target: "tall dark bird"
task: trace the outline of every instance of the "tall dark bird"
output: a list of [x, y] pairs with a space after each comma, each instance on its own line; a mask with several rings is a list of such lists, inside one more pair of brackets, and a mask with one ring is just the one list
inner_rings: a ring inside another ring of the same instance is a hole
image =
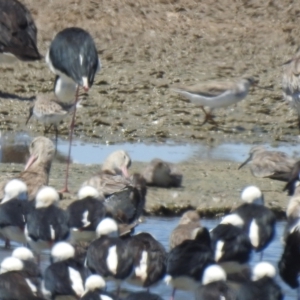
[[5, 195], [0, 205], [0, 235], [2, 235], [5, 240], [5, 246], [7, 249], [10, 245], [10, 241], [15, 241], [22, 244], [26, 244], [26, 239], [24, 233], [24, 228], [26, 220], [26, 216], [31, 204], [26, 200], [28, 200], [27, 193], [27, 187], [25, 183], [17, 179], [13, 179], [6, 184], [4, 190]]
[[70, 231], [70, 240], [72, 243], [81, 242], [90, 242], [96, 238], [96, 229], [101, 220], [106, 216], [106, 210], [104, 204], [97, 190], [90, 186], [85, 186], [80, 189], [78, 193], [78, 200], [71, 203], [67, 208], [70, 217], [69, 221]]
[[106, 285], [106, 284], [103, 278], [99, 275], [93, 274], [88, 277], [85, 282], [85, 289], [84, 293], [80, 299], [83, 300], [115, 300], [116, 298], [112, 295], [108, 293], [105, 291]]
[[30, 300], [40, 300], [44, 299], [41, 295], [39, 290], [37, 286], [35, 286], [31, 279], [26, 276], [27, 274], [26, 269], [24, 273], [24, 266], [23, 262], [19, 259], [15, 257], [7, 257], [1, 262], [0, 271], [0, 294], [1, 299], [7, 299]]
[[275, 282], [274, 278], [276, 274], [275, 268], [269, 263], [265, 262], [261, 262], [255, 266], [253, 270], [252, 281], [246, 282], [242, 284], [239, 290], [238, 289], [236, 300], [281, 300], [284, 298], [279, 285]]
[[127, 279], [128, 282], [134, 284], [148, 288], [159, 282], [164, 276], [166, 271], [166, 258], [167, 254], [162, 244], [156, 240], [153, 236], [146, 232], [142, 232], [131, 237], [129, 243], [128, 247], [132, 248], [132, 254], [134, 258], [134, 269], [129, 279]]
[[173, 290], [171, 299], [174, 299], [176, 289], [195, 291], [197, 287], [201, 284], [202, 276], [205, 268], [210, 265], [215, 263], [213, 252], [211, 248], [211, 242], [209, 233], [207, 229], [203, 227], [198, 229], [195, 239], [191, 240], [186, 240], [172, 249], [167, 256], [167, 265], [165, 281], [167, 284], [173, 286]]
[[119, 294], [121, 281], [127, 279], [132, 273], [134, 265], [134, 260], [131, 247], [128, 247], [128, 241], [119, 238], [118, 224], [112, 218], [104, 218], [97, 227], [96, 231], [99, 238], [93, 241], [88, 248], [86, 259], [86, 266], [94, 273], [100, 274], [102, 276], [106, 279], [116, 280], [118, 285], [117, 294]]
[[59, 196], [56, 190], [51, 187], [43, 187], [38, 193], [35, 199], [35, 205], [27, 215], [27, 223], [25, 227], [25, 232], [26, 238], [32, 250], [39, 255], [43, 250], [50, 249], [54, 243], [67, 239], [69, 234], [69, 216], [67, 212], [57, 206], [57, 202], [59, 201]]
[[244, 189], [241, 195], [241, 199], [244, 203], [234, 210], [231, 214], [236, 214], [241, 217], [244, 222], [243, 228], [248, 235], [252, 245], [253, 249], [257, 252], [261, 252], [261, 257], [262, 255], [263, 251], [269, 244], [273, 239], [275, 235], [276, 216], [274, 214], [271, 210], [264, 206], [264, 200], [263, 195], [259, 188], [253, 186], [249, 186]]
[[32, 61], [42, 59], [37, 48], [37, 29], [29, 10], [21, 3], [16, 0], [0, 0], [0, 62], [9, 63], [13, 62], [17, 59], [24, 61]]
[[84, 267], [82, 263], [76, 260], [75, 255], [75, 249], [69, 244], [65, 242], [60, 242], [53, 247], [51, 251], [51, 256], [52, 264], [48, 266], [44, 273], [44, 278], [42, 284], [42, 289], [43, 293], [46, 298], [55, 299], [59, 296], [73, 296], [75, 300], [80, 298], [84, 293], [84, 283], [89, 274], [89, 270]]
[[224, 217], [220, 224], [218, 225], [210, 232], [215, 255], [216, 262], [227, 262], [232, 261], [237, 262], [241, 264], [246, 263], [251, 259], [252, 246], [250, 240], [247, 234], [243, 229], [244, 223], [243, 219], [236, 214], [231, 214]]
[[74, 103], [74, 109], [73, 116], [70, 127], [70, 141], [65, 185], [63, 191], [68, 192], [68, 176], [73, 132], [75, 124], [76, 104], [78, 102], [79, 90], [81, 86], [86, 92], [92, 87], [96, 73], [100, 70], [101, 65], [93, 39], [89, 33], [81, 28], [71, 27], [63, 30], [56, 35], [50, 46], [50, 48], [46, 56], [46, 61], [51, 71], [57, 75], [55, 83], [55, 93], [61, 101], [69, 104]]
[[195, 300], [235, 300], [234, 293], [229, 287], [226, 282], [226, 273], [220, 266], [216, 265], [212, 265], [207, 267], [204, 271], [202, 281], [202, 285], [196, 290], [195, 295]]

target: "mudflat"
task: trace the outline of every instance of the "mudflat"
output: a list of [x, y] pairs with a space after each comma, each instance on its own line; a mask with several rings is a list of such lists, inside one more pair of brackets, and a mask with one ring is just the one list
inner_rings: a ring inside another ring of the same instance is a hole
[[[298, 29], [299, 5], [297, 1], [235, 1], [226, 0], [217, 2], [213, 0], [196, 1], [190, 0], [130, 0], [126, 1], [112, 0], [63, 0], [27, 0], [22, 2], [31, 10], [38, 29], [38, 47], [44, 56], [56, 33], [66, 27], [77, 26], [88, 30], [94, 38], [103, 67], [88, 95], [83, 95], [76, 122], [75, 138], [100, 143], [147, 142], [164, 142], [168, 140], [183, 143], [200, 143], [215, 145], [225, 142], [237, 142], [254, 144], [267, 143], [275, 145], [279, 142], [296, 145], [299, 141], [296, 114], [283, 102], [281, 88], [281, 65], [291, 58], [300, 42]], [[267, 205], [285, 210], [288, 197], [281, 191], [283, 184], [265, 179], [255, 179], [247, 168], [237, 171], [237, 164], [232, 162], [193, 160], [179, 163], [184, 175], [183, 187], [178, 189], [163, 189], [149, 188], [146, 207], [148, 212], [163, 213], [162, 206], [177, 212], [180, 207], [192, 206], [204, 210], [211, 207], [217, 210], [229, 209], [238, 203], [240, 190], [248, 184], [256, 184], [265, 192]], [[39, 62], [0, 66], [0, 131], [26, 132], [33, 136], [43, 135], [43, 125], [31, 120], [28, 126], [24, 125], [34, 97], [39, 93], [52, 93], [54, 77], [43, 60]], [[172, 91], [171, 87], [176, 84], [190, 85], [211, 80], [232, 80], [243, 76], [253, 76], [258, 79], [261, 86], [270, 87], [272, 91], [252, 89], [247, 97], [238, 104], [214, 111], [219, 126], [208, 124], [201, 126], [204, 116], [200, 108], [193, 104], [186, 103], [183, 98]], [[71, 190], [76, 192], [83, 181], [98, 170], [99, 166], [84, 166], [73, 164], [71, 168]], [[55, 163], [52, 170], [50, 183], [60, 189], [64, 170], [61, 164]], [[1, 164], [1, 177], [5, 177], [7, 173], [22, 170], [22, 165]], [[59, 127], [61, 137], [67, 138], [70, 117]], [[144, 165], [140, 163], [133, 163], [133, 170], [141, 170]], [[50, 132], [49, 137], [53, 137], [54, 133]]]

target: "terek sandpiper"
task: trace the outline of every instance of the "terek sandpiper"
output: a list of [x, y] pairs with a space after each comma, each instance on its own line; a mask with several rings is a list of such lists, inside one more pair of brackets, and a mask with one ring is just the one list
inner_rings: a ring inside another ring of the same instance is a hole
[[[212, 111], [216, 108], [226, 107], [230, 105], [234, 104], [242, 100], [248, 95], [249, 89], [252, 85], [256, 85], [256, 80], [251, 77], [247, 78], [243, 78], [237, 81], [231, 82], [219, 82], [215, 81], [204, 84], [199, 84], [192, 86], [182, 86], [174, 87], [173, 90], [177, 92], [189, 100], [189, 102], [199, 105], [205, 114], [205, 119], [201, 126], [208, 122], [216, 123], [213, 119]], [[204, 107], [209, 107], [210, 111], [208, 113]]]
[[299, 78], [300, 72], [300, 47], [299, 47], [296, 52], [296, 53], [293, 58], [283, 64], [283, 69], [282, 84], [283, 94], [284, 100], [288, 102], [297, 112], [298, 118], [298, 126], [300, 130], [300, 76]]
[[[79, 88], [82, 87], [87, 92], [93, 84], [95, 75], [100, 70], [101, 66], [96, 47], [92, 37], [88, 32], [80, 28], [72, 27], [63, 30], [57, 34], [51, 43], [50, 48], [46, 56], [46, 61], [52, 72], [59, 76], [56, 81], [55, 88], [55, 93], [61, 101], [75, 104], [70, 128], [69, 147], [65, 184], [63, 191], [68, 192], [68, 176], [70, 160], [72, 139], [75, 122], [76, 108], [77, 100], [78, 102]], [[75, 100], [74, 102], [73, 97], [69, 98], [70, 92], [65, 91], [67, 90], [73, 92], [75, 91]], [[67, 95], [68, 95], [67, 99], [62, 99]]]
[[44, 134], [46, 134], [52, 126], [54, 126], [55, 132], [56, 147], [57, 147], [58, 129], [58, 125], [74, 108], [75, 104], [73, 103], [70, 104], [62, 102], [54, 95], [50, 94], [38, 94], [35, 101], [31, 107], [30, 105], [29, 114], [26, 122], [26, 126], [32, 116], [36, 117], [40, 122], [44, 124]]
[[12, 63], [18, 60], [27, 61], [40, 60], [41, 56], [37, 48], [37, 29], [30, 12], [23, 4], [16, 0], [0, 0], [0, 63]]

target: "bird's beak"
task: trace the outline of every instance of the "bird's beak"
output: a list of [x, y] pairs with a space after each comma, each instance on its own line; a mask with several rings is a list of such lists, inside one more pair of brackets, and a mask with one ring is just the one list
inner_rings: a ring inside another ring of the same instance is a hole
[[24, 170], [25, 171], [37, 160], [38, 156], [36, 155], [31, 155], [27, 162], [27, 163]]
[[246, 161], [241, 164], [238, 168], [238, 171], [240, 169], [245, 165], [251, 160], [251, 156], [249, 157], [248, 157]]
[[124, 177], [128, 178], [130, 176], [128, 170], [129, 169], [125, 166], [124, 165], [121, 169], [122, 171], [122, 175], [123, 173]]

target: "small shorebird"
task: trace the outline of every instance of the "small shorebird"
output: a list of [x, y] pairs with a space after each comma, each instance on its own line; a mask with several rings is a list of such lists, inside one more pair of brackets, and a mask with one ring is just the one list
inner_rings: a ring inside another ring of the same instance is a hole
[[13, 63], [18, 60], [27, 61], [32, 61], [41, 59], [41, 56], [37, 48], [37, 29], [29, 10], [21, 3], [16, 0], [0, 0], [0, 63]]
[[[251, 77], [247, 78], [243, 78], [237, 81], [231, 82], [219, 82], [215, 81], [204, 84], [199, 84], [192, 86], [182, 86], [174, 87], [173, 90], [177, 92], [189, 100], [189, 102], [199, 105], [205, 114], [205, 119], [201, 126], [208, 122], [216, 123], [213, 119], [212, 111], [216, 108], [226, 107], [236, 103], [244, 99], [248, 94], [249, 90], [252, 85], [256, 85], [256, 81]], [[204, 107], [209, 107], [211, 111], [207, 112]]]
[[293, 58], [283, 64], [283, 69], [282, 84], [283, 94], [284, 100], [288, 102], [291, 106], [293, 108], [297, 111], [298, 119], [298, 126], [300, 130], [300, 76], [299, 78], [300, 72], [300, 48], [299, 46]]
[[[25, 167], [25, 170], [18, 175], [14, 177], [24, 182], [27, 186], [28, 200], [33, 200], [36, 194], [41, 187], [48, 184], [49, 179], [49, 175], [53, 158], [55, 153], [55, 147], [52, 141], [45, 137], [42, 136], [34, 138], [29, 147], [30, 156]], [[0, 199], [2, 199], [5, 185], [8, 180], [6, 180], [0, 183]]]
[[75, 124], [76, 109], [76, 105], [78, 101], [79, 93], [79, 88], [83, 87], [84, 91], [88, 91], [93, 84], [95, 75], [100, 70], [101, 65], [95, 44], [90, 34], [86, 31], [80, 28], [72, 27], [63, 30], [57, 34], [51, 43], [50, 48], [46, 56], [46, 61], [51, 71], [57, 75], [55, 83], [55, 93], [60, 100], [61, 101], [70, 104], [74, 104], [73, 117], [70, 125], [69, 148], [68, 159], [67, 163], [65, 184], [63, 192], [68, 192], [68, 178], [73, 132]]
[[178, 170], [174, 164], [171, 164], [160, 159], [156, 158], [151, 161], [146, 167], [143, 172], [142, 176], [146, 180], [146, 184], [150, 186], [165, 187], [180, 187], [182, 180], [182, 173]]
[[55, 132], [56, 147], [57, 147], [58, 129], [58, 125], [74, 108], [75, 103], [68, 104], [60, 101], [55, 95], [49, 94], [38, 94], [34, 103], [30, 107], [29, 111], [29, 115], [26, 121], [26, 126], [32, 116], [36, 117], [40, 122], [44, 124], [44, 135], [48, 132], [52, 126], [54, 126]]
[[270, 151], [266, 150], [263, 146], [255, 146], [250, 149], [250, 155], [248, 159], [240, 165], [238, 169], [240, 169], [249, 162], [250, 164], [250, 168], [252, 173], [255, 177], [264, 178], [268, 178], [281, 181], [289, 181], [291, 173], [297, 160], [288, 156], [288, 155], [283, 152], [279, 151]]

